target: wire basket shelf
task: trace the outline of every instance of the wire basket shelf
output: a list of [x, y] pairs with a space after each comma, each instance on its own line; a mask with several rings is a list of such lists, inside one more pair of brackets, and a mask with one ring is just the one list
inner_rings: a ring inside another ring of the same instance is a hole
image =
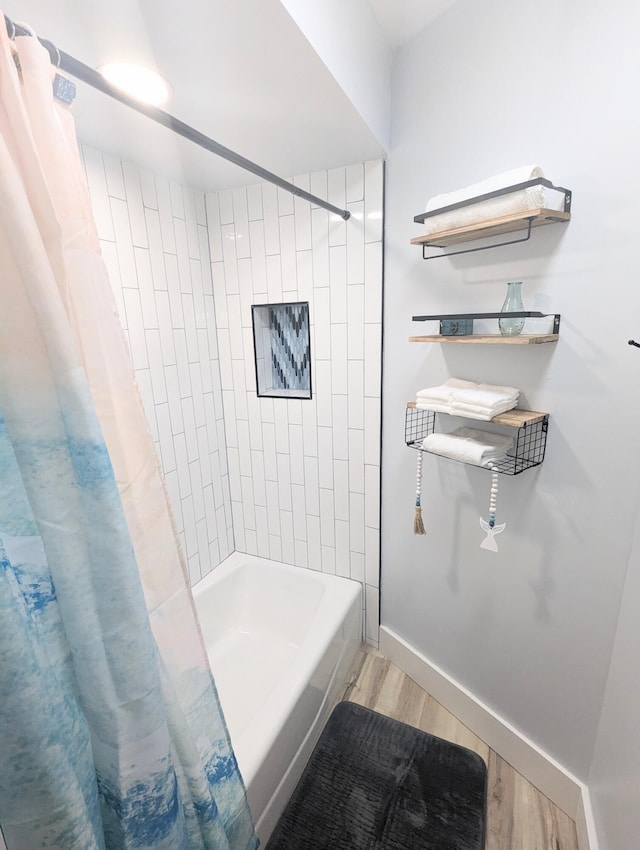
[[[513, 450], [501, 461], [494, 464], [498, 472], [508, 475], [516, 475], [541, 464], [545, 455], [548, 426], [548, 415], [539, 416], [532, 422], [525, 422], [518, 427]], [[435, 432], [436, 412], [420, 409], [412, 405], [406, 407], [405, 428], [405, 443], [412, 449], [423, 451], [422, 445], [424, 438]]]

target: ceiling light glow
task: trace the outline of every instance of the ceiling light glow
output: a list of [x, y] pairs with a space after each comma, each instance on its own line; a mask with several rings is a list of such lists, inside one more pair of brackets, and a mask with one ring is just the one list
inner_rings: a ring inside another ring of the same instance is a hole
[[172, 92], [169, 84], [161, 75], [156, 72], [138, 65], [123, 63], [108, 63], [97, 69], [105, 79], [124, 92], [138, 100], [151, 105], [158, 106], [166, 102]]

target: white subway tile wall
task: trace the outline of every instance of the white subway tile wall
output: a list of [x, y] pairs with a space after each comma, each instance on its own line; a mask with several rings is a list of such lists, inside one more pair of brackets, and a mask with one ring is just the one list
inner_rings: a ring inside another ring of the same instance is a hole
[[[372, 162], [294, 178], [294, 183], [352, 212], [348, 222], [268, 184], [206, 196], [206, 202], [212, 265], [213, 293], [218, 319], [221, 372], [236, 549], [254, 554], [352, 578], [364, 584], [366, 638], [377, 642], [379, 570], [380, 373], [382, 300], [382, 233], [383, 163]], [[310, 312], [313, 398], [309, 400], [268, 399], [256, 397], [253, 343], [251, 332], [251, 303], [308, 300]]]
[[[164, 474], [193, 585], [235, 549], [303, 567], [350, 577], [362, 583], [366, 638], [375, 644], [379, 620], [379, 502], [382, 281], [383, 163], [373, 162], [296, 177], [294, 183], [352, 212], [349, 222], [267, 184], [205, 195], [86, 147], [82, 151], [102, 248], [150, 427]], [[310, 309], [313, 399], [307, 400], [258, 398], [256, 394], [251, 304], [308, 300]]]
[[[210, 248], [204, 194], [196, 193], [145, 170], [84, 147], [83, 156], [99, 236], [121, 320], [127, 336], [141, 396], [164, 474], [192, 584], [200, 580], [234, 550], [229, 469], [237, 470], [237, 499], [247, 510], [246, 518], [255, 525], [252, 497], [240, 487], [240, 457], [236, 448], [234, 468], [227, 459], [219, 359], [224, 356], [231, 370], [234, 355], [228, 329], [226, 339], [216, 339], [213, 279], [224, 293], [220, 227], [217, 223], [218, 242]], [[233, 430], [234, 446], [245, 445], [246, 421]], [[234, 411], [233, 376], [229, 377], [229, 410]], [[246, 410], [246, 398], [238, 393], [237, 400], [243, 414]], [[239, 207], [238, 214], [246, 219], [246, 208]], [[225, 329], [230, 319], [221, 310]]]

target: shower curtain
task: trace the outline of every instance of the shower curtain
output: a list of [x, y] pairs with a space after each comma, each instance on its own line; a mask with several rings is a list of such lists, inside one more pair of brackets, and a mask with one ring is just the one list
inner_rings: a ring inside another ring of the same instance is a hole
[[238, 850], [258, 847], [245, 794], [207, 661], [162, 480], [100, 252], [70, 114], [52, 95], [53, 68], [46, 50], [33, 37], [10, 41], [0, 26], [0, 825], [9, 850], [123, 848]]

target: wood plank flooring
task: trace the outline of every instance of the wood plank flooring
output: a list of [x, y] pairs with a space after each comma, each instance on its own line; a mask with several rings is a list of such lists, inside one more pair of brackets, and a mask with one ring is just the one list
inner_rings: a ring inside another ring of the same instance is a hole
[[375, 649], [367, 645], [363, 649], [346, 692], [345, 698], [475, 751], [483, 757], [488, 767], [487, 831], [486, 850], [577, 850], [575, 825], [571, 818], [557, 807], [426, 692]]

